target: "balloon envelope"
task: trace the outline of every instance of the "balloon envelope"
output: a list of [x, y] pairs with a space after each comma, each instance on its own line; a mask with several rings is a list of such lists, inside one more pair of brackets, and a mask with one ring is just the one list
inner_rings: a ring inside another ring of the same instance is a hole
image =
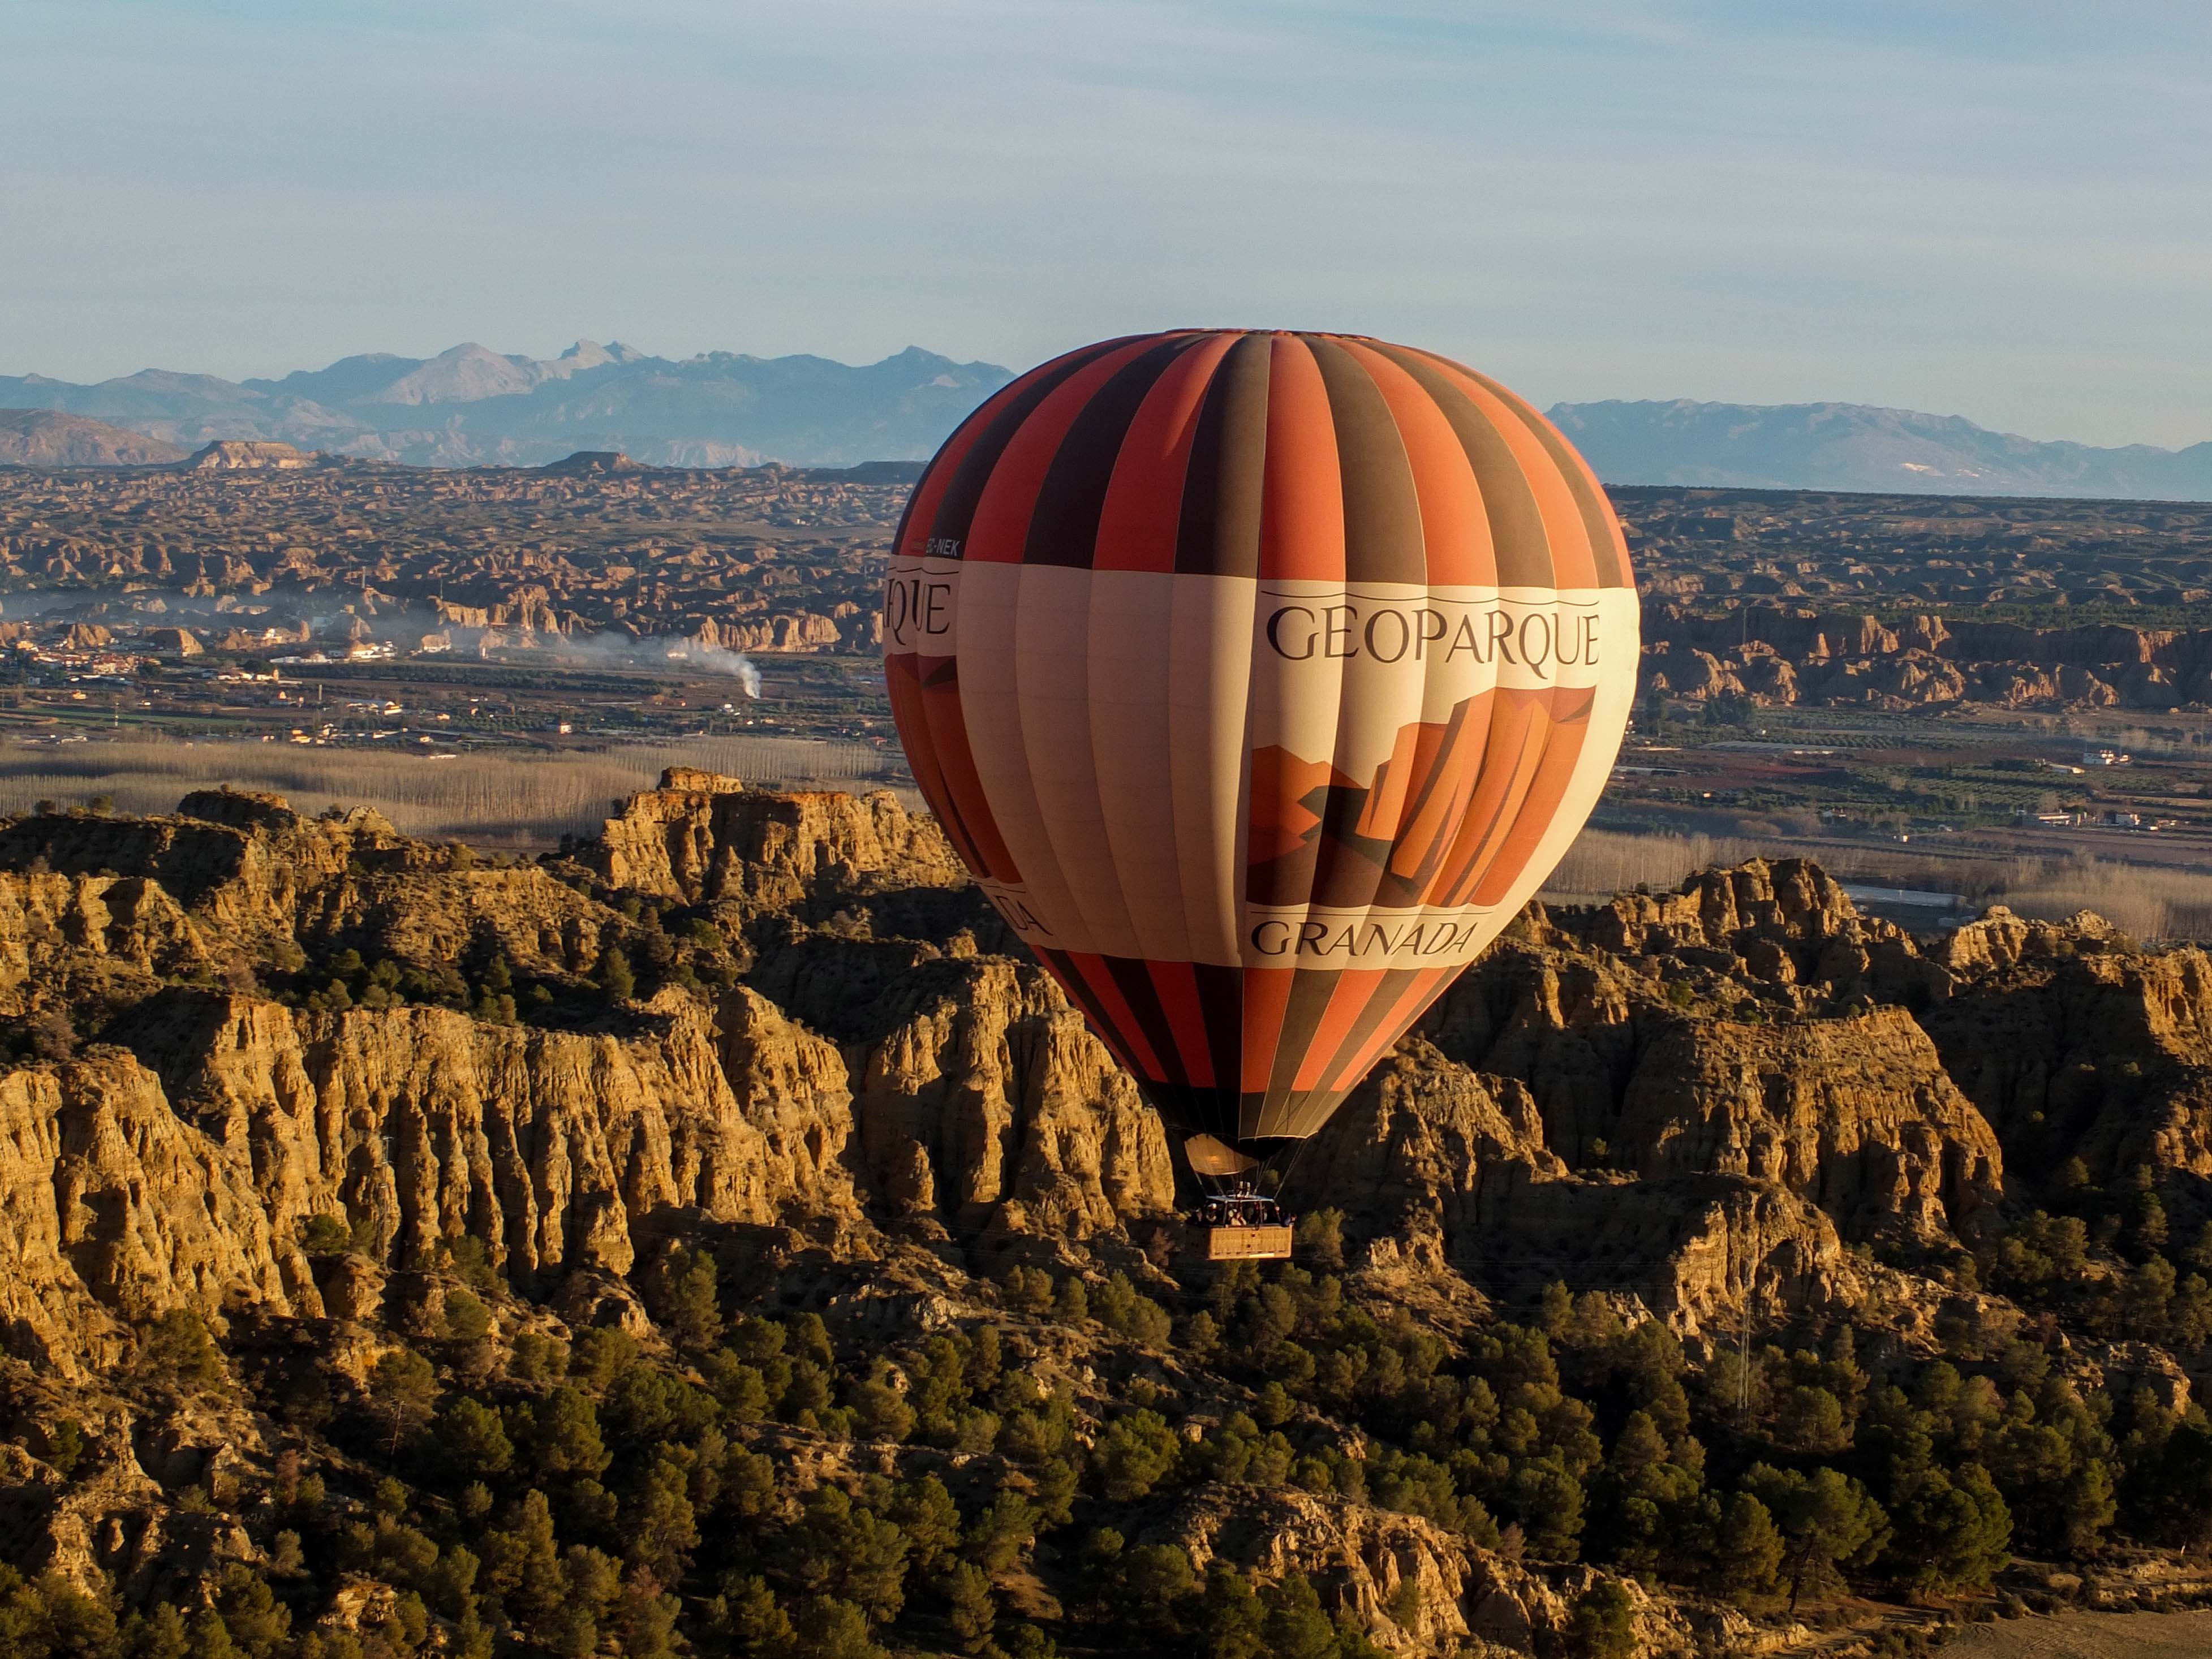
[[1435, 355], [1360, 337], [1308, 333], [1182, 331], [1104, 342], [1052, 361], [1005, 386], [959, 427], [921, 477], [897, 535], [883, 622], [890, 703], [920, 789], [985, 891], [1172, 1125], [1252, 1154], [1314, 1133], [1376, 1060], [1526, 902], [1578, 831], [1611, 769], [1633, 696], [1639, 618], [1625, 542], [1602, 491], [1579, 456], [1536, 411], [1492, 381]]

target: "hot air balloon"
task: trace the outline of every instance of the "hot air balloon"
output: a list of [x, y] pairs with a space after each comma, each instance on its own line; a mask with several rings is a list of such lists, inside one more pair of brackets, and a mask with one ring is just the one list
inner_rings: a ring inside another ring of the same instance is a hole
[[1253, 1174], [1312, 1137], [1379, 1058], [1521, 909], [1578, 832], [1609, 773], [1631, 707], [1638, 651], [1638, 609], [1622, 532], [1588, 465], [1537, 411], [1493, 381], [1437, 355], [1357, 336], [1182, 329], [1103, 342], [1063, 356], [1012, 380], [963, 422], [922, 474], [898, 531], [882, 618], [890, 702], [918, 787], [979, 884], [1170, 1124], [1214, 1208], [1264, 1203]]

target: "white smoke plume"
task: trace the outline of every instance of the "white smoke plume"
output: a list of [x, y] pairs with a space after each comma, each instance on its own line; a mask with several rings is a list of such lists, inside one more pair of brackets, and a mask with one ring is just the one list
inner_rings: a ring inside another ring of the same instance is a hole
[[612, 631], [545, 639], [556, 659], [617, 670], [648, 672], [675, 662], [696, 671], [733, 677], [746, 697], [757, 699], [761, 696], [762, 677], [757, 666], [743, 653], [685, 636], [635, 637]]
[[[235, 627], [256, 637], [267, 629], [296, 630], [303, 622], [311, 640], [319, 641], [353, 620], [343, 611], [313, 611], [275, 597], [225, 610], [214, 600], [173, 591], [143, 590], [124, 596], [54, 591], [8, 594], [0, 608], [8, 619], [55, 625], [82, 620], [123, 629], [189, 626], [210, 641]], [[677, 662], [690, 670], [734, 678], [747, 698], [759, 699], [763, 684], [757, 666], [742, 653], [682, 635], [635, 637], [612, 630], [536, 636], [536, 647], [557, 659], [623, 672], [650, 673]], [[444, 634], [458, 653], [473, 653], [488, 633], [500, 636], [494, 648], [514, 649], [520, 642], [513, 629], [479, 629], [441, 622], [426, 603], [380, 599], [374, 617], [365, 617], [376, 637], [396, 641], [406, 653], [422, 634]], [[264, 648], [275, 652], [286, 647], [273, 641]]]
[[745, 696], [757, 700], [761, 694], [762, 677], [757, 666], [744, 654], [718, 646], [707, 646], [688, 637], [668, 646], [664, 653], [665, 659], [680, 660], [705, 672], [727, 675], [737, 678]]

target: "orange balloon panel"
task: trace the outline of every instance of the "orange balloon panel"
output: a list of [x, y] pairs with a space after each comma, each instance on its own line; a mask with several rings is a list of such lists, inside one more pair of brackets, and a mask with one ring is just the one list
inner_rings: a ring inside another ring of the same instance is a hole
[[1624, 540], [1604, 495], [1581, 458], [1536, 411], [1492, 381], [1435, 355], [1360, 337], [1302, 333], [1182, 331], [1109, 341], [1048, 362], [1000, 390], [957, 430], [919, 481], [899, 531], [883, 617], [890, 702], [920, 788], [988, 895], [1173, 1124], [1243, 1146], [1312, 1134], [1379, 1057], [1523, 905], [1577, 833], [1611, 769], [1633, 696], [1639, 617]]

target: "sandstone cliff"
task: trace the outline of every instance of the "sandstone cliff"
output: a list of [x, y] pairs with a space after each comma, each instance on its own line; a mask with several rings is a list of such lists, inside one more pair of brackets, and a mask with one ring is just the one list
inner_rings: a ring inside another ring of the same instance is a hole
[[933, 821], [909, 816], [887, 791], [860, 799], [842, 794], [782, 795], [746, 791], [734, 779], [675, 769], [665, 774], [659, 788], [635, 796], [583, 857], [609, 886], [696, 902], [745, 899], [764, 908], [789, 907], [812, 895], [824, 882], [848, 888], [872, 877], [907, 885], [964, 885], [965, 875]]
[[[1935, 947], [1863, 915], [1814, 866], [1756, 862], [1580, 912], [1531, 911], [1386, 1060], [1289, 1170], [1283, 1195], [1341, 1241], [1343, 1279], [1241, 1279], [1197, 1259], [1160, 1123], [1050, 980], [1012, 945], [935, 831], [888, 798], [775, 794], [673, 773], [562, 858], [511, 866], [409, 840], [369, 813], [306, 820], [275, 799], [209, 792], [161, 819], [47, 815], [0, 825], [0, 1342], [23, 1370], [23, 1445], [46, 1445], [62, 1416], [156, 1410], [143, 1384], [111, 1398], [101, 1377], [137, 1376], [158, 1316], [182, 1308], [228, 1331], [281, 1393], [304, 1351], [361, 1422], [376, 1360], [403, 1341], [432, 1346], [458, 1385], [500, 1364], [516, 1337], [611, 1323], [667, 1354], [665, 1279], [678, 1246], [720, 1261], [741, 1307], [817, 1309], [840, 1351], [896, 1347], [872, 1382], [921, 1399], [928, 1363], [903, 1344], [996, 1322], [1031, 1381], [931, 1431], [939, 1446], [1044, 1435], [1029, 1387], [1061, 1391], [1076, 1446], [1096, 1445], [1130, 1389], [1182, 1401], [1186, 1439], [1261, 1402], [1280, 1333], [1406, 1346], [1531, 1316], [1557, 1285], [1678, 1337], [1706, 1364], [1772, 1335], [1876, 1326], [1892, 1365], [1964, 1340], [2003, 1353], [2021, 1315], [1942, 1265], [1982, 1252], [2041, 1194], [2051, 1147], [2079, 1148], [2105, 1180], [2146, 1166], [2179, 1207], [2212, 1167], [2212, 965], [2193, 951], [2144, 955], [2089, 918], [2057, 927], [1994, 913]], [[1554, 1645], [1595, 1579], [1587, 1568], [1521, 1563], [1412, 1512], [1375, 1507], [1310, 1460], [1289, 1486], [1194, 1485], [1146, 1512], [1145, 1537], [1275, 1583], [1296, 1577], [1407, 1655]], [[186, 1486], [273, 1481], [281, 1438], [249, 1425], [185, 1429], [168, 1415], [170, 1445], [101, 1455], [100, 1486], [25, 1466], [26, 1547], [144, 1593], [258, 1557], [265, 1532], [183, 1507]], [[2191, 1399], [2189, 1368], [2154, 1346], [2048, 1342], [2069, 1385]], [[1747, 1636], [1740, 1614], [1639, 1594], [1635, 1626], [1660, 1650]], [[1556, 1405], [1541, 1455], [1507, 1431], [1455, 1477], [1477, 1490], [1571, 1455], [1581, 1419]], [[1304, 1408], [1310, 1440], [1354, 1449], [1370, 1397], [1350, 1386]], [[1260, 1342], [1214, 1376], [1164, 1340], [1204, 1301], [1218, 1340]], [[441, 1337], [465, 1259], [496, 1316], [478, 1338]], [[839, 1465], [801, 1437], [776, 1455], [867, 1497], [862, 1451]], [[1358, 1360], [1389, 1377], [1413, 1362], [1375, 1350]], [[1292, 1305], [1351, 1308], [1343, 1331]]]
[[[33, 818], [0, 831], [0, 859], [43, 872], [0, 876], [0, 963], [21, 1000], [107, 960], [129, 975], [129, 1005], [100, 1030], [139, 1060], [7, 1074], [9, 1085], [52, 1121], [114, 1086], [131, 1119], [204, 1169], [244, 1182], [256, 1214], [236, 1245], [166, 1248], [167, 1188], [98, 1158], [113, 1238], [157, 1242], [123, 1248], [97, 1275], [26, 1270], [19, 1347], [56, 1357], [112, 1324], [176, 1304], [212, 1312], [240, 1296], [281, 1312], [321, 1310], [296, 1237], [311, 1217], [339, 1215], [376, 1256], [403, 1270], [433, 1260], [441, 1242], [473, 1236], [518, 1282], [550, 1284], [571, 1271], [629, 1273], [641, 1260], [641, 1239], [679, 1214], [757, 1226], [816, 1216], [856, 1224], [865, 1204], [886, 1219], [927, 1217], [967, 1238], [1004, 1230], [1075, 1240], [1170, 1210], [1174, 1184], [1159, 1125], [1063, 998], [1034, 968], [995, 959], [946, 960], [936, 982], [910, 971], [935, 946], [852, 937], [851, 927], [782, 940], [771, 983], [836, 1039], [808, 1030], [752, 988], [734, 987], [710, 1008], [673, 989], [585, 1031], [489, 1024], [450, 1008], [409, 1006], [317, 1012], [177, 983], [281, 931], [312, 958], [342, 948], [424, 966], [500, 955], [518, 970], [574, 978], [632, 927], [622, 915], [536, 868], [480, 869], [396, 836], [380, 820], [305, 821], [269, 799], [204, 794], [175, 819]], [[656, 865], [641, 890], [687, 871], [694, 896], [791, 907], [945, 878], [949, 857], [931, 825], [907, 818], [893, 799], [746, 795], [712, 779], [682, 793], [703, 809], [696, 859]], [[54, 1212], [34, 1156], [20, 1164], [7, 1197], [26, 1209], [20, 1249], [34, 1264], [91, 1200]], [[893, 972], [856, 1005], [851, 959], [888, 953]], [[633, 825], [669, 803], [666, 790], [618, 822]]]
[[[723, 913], [748, 934], [749, 981], [709, 1007], [674, 990], [588, 1030], [499, 1026], [447, 1007], [287, 1008], [254, 990], [246, 945], [281, 936], [311, 963], [342, 948], [422, 966], [497, 958], [555, 987], [581, 982], [611, 941], [639, 942], [639, 924], [544, 867], [483, 868], [400, 837], [374, 817], [304, 821], [270, 798], [196, 795], [176, 819], [32, 818], [1, 831], [0, 963], [27, 1012], [38, 993], [104, 964], [126, 976], [101, 1036], [137, 1055], [132, 1110], [169, 1121], [201, 1163], [246, 1171], [263, 1243], [213, 1255], [184, 1302], [213, 1310], [233, 1294], [312, 1310], [317, 1291], [293, 1242], [312, 1216], [341, 1214], [376, 1255], [404, 1270], [468, 1235], [525, 1283], [634, 1269], [672, 1215], [763, 1226], [807, 1215], [915, 1228], [990, 1252], [1014, 1235], [1062, 1245], [1132, 1234], [1172, 1212], [1176, 1183], [1160, 1125], [1051, 981], [1030, 965], [976, 952], [991, 916], [957, 882], [942, 838], [888, 798], [767, 795], [702, 775], [671, 775], [577, 857], [599, 886]], [[1293, 1175], [1299, 1201], [1341, 1208], [1383, 1260], [1515, 1293], [1569, 1270], [1654, 1286], [1652, 1303], [1692, 1328], [1753, 1297], [1830, 1302], [1857, 1294], [1838, 1242], [1971, 1238], [2003, 1190], [1997, 1139], [1909, 1014], [1868, 998], [1957, 978], [1890, 926], [1860, 917], [1817, 870], [1785, 863], [1704, 877], [1673, 896], [1629, 896], [1584, 916], [1542, 918], [1461, 984], [1376, 1078]], [[24, 1295], [87, 1305], [31, 1322], [42, 1336], [158, 1305], [173, 1281], [126, 1264], [95, 1281], [41, 1280]], [[2201, 1157], [2199, 1120], [2176, 1108], [2172, 1162]], [[227, 964], [241, 990], [185, 989]]]
[[2043, 1192], [2066, 1156], [2080, 1157], [2099, 1181], [2117, 1181], [2140, 1166], [2151, 1171], [2185, 1215], [2202, 1206], [2202, 1182], [2212, 1174], [2212, 959], [2194, 947], [2146, 955], [2127, 948], [2093, 917], [2061, 927], [2002, 917], [1951, 947], [1966, 987], [1922, 1016], [1951, 1073], [2002, 1135], [2037, 1192]]
[[307, 1288], [305, 1311], [319, 1312], [297, 1253], [275, 1234], [246, 1160], [181, 1121], [169, 1109], [156, 1078], [126, 1054], [103, 1053], [73, 1064], [20, 1068], [0, 1078], [0, 1212], [6, 1267], [0, 1298], [9, 1349], [72, 1376], [114, 1363], [127, 1352], [127, 1326], [179, 1305], [214, 1315], [240, 1297], [258, 1299], [278, 1312], [295, 1312], [294, 1292]]
[[303, 452], [289, 443], [272, 441], [212, 441], [190, 457], [185, 465], [195, 471], [297, 470], [315, 465], [319, 457], [313, 452]]
[[868, 1184], [890, 1214], [930, 1217], [965, 1232], [988, 1225], [1076, 1241], [1170, 1212], [1175, 1194], [1167, 1141], [1158, 1121], [1054, 985], [1034, 968], [991, 960], [945, 963], [939, 973], [913, 977], [875, 1002], [865, 1018], [884, 1035], [848, 1045], [857, 1087], [856, 1108]]
[[1872, 1005], [1874, 995], [1923, 998], [1950, 978], [1895, 927], [1857, 915], [1832, 881], [1807, 865], [1754, 863], [1695, 878], [1673, 896], [1627, 895], [1583, 915], [1540, 920], [1448, 992], [1425, 1024], [1445, 1054], [1525, 1084], [1544, 1118], [1549, 1145], [1577, 1168], [1626, 1172], [1645, 1179], [1721, 1174], [1777, 1184], [1815, 1206], [1851, 1242], [1891, 1234], [1927, 1243], [1973, 1235], [2002, 1196], [2002, 1153], [1990, 1125], [1953, 1083], [1935, 1046], [1904, 1006]]
[[[1550, 1649], [1565, 1642], [1573, 1596], [1589, 1580], [1553, 1584], [1540, 1574], [1422, 1519], [1301, 1493], [1245, 1490], [1225, 1497], [1211, 1492], [1182, 1505], [1161, 1530], [1203, 1565], [1218, 1559], [1270, 1583], [1296, 1571], [1331, 1589], [1382, 1642], [1398, 1652], [1498, 1651], [1522, 1653]], [[1688, 1652], [1698, 1647], [1698, 1632], [1677, 1608], [1644, 1595], [1636, 1597], [1635, 1632], [1640, 1652]]]
[[1340, 1206], [1368, 1276], [1402, 1296], [1421, 1279], [1448, 1273], [1512, 1304], [1527, 1302], [1550, 1282], [1632, 1297], [1688, 1334], [1737, 1320], [1747, 1309], [1767, 1317], [1813, 1308], [1850, 1305], [1866, 1288], [1832, 1219], [1777, 1171], [1723, 1168], [1728, 1158], [1692, 1153], [1640, 1175], [1570, 1168], [1545, 1145], [1545, 1123], [1528, 1086], [1516, 1079], [1480, 1076], [1415, 1036], [1379, 1069], [1294, 1165], [1288, 1194], [1294, 1204]]

